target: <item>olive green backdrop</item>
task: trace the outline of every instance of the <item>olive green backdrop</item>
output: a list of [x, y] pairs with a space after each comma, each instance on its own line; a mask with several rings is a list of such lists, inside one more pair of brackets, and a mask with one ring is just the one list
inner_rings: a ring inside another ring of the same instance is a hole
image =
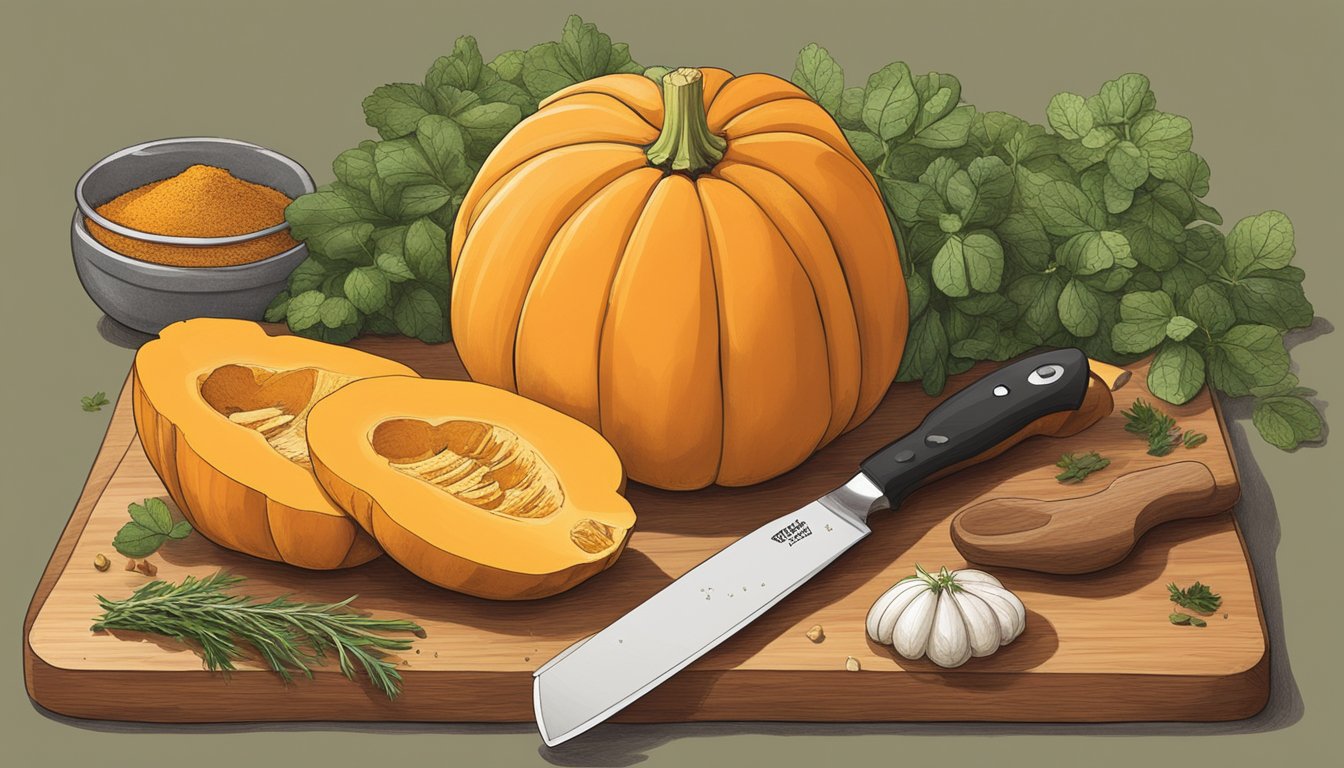
[[[823, 765], [877, 761], [890, 764], [1113, 765], [1321, 763], [1337, 752], [1341, 681], [1339, 656], [1340, 452], [1335, 445], [1282, 454], [1253, 436], [1245, 408], [1231, 408], [1247, 493], [1238, 513], [1251, 536], [1273, 629], [1277, 691], [1268, 713], [1246, 723], [1205, 726], [822, 726], [741, 724], [603, 728], [566, 749], [545, 751], [530, 726], [173, 728], [69, 722], [38, 711], [24, 695], [20, 654], [22, 613], [79, 492], [111, 412], [82, 413], [78, 397], [102, 389], [115, 397], [132, 353], [103, 341], [96, 329], [100, 314], [77, 285], [67, 245], [73, 186], [81, 171], [108, 152], [150, 138], [204, 134], [251, 140], [290, 154], [325, 183], [334, 154], [368, 136], [359, 101], [382, 82], [416, 80], [460, 33], [475, 34], [485, 55], [553, 38], [571, 10], [598, 24], [646, 64], [705, 64], [790, 75], [796, 51], [812, 40], [828, 46], [850, 73], [851, 85], [891, 59], [960, 76], [966, 99], [983, 110], [1006, 110], [1041, 122], [1049, 96], [1062, 89], [1092, 94], [1102, 81], [1128, 71], [1148, 73], [1163, 108], [1192, 118], [1198, 150], [1213, 167], [1211, 202], [1230, 222], [1272, 206], [1288, 213], [1296, 225], [1298, 254], [1318, 316], [1313, 342], [1293, 350], [1301, 378], [1327, 401], [1340, 397], [1341, 349], [1327, 319], [1344, 319], [1344, 274], [1340, 267], [1341, 69], [1341, 7], [1337, 2], [954, 2], [589, 2], [238, 2], [46, 2], [0, 10], [0, 287], [5, 346], [0, 462], [3, 512], [0, 617], [9, 657], [0, 659], [0, 743], [10, 765], [528, 765]], [[126, 698], [156, 696], [146, 689], [125, 691]]]

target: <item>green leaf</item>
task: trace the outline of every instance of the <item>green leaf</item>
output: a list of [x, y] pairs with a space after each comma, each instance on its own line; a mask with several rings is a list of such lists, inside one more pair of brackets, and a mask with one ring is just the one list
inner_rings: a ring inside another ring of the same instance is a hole
[[841, 126], [848, 129], [858, 129], [863, 127], [862, 112], [864, 100], [864, 87], [848, 87], [842, 93], [841, 103], [836, 118]]
[[1075, 235], [1063, 243], [1056, 252], [1057, 261], [1075, 275], [1084, 276], [1095, 274], [1111, 268], [1117, 265], [1128, 267], [1137, 266], [1131, 257], [1128, 243], [1120, 233], [1111, 231], [1085, 232]]
[[988, 294], [999, 289], [1004, 266], [1004, 254], [1000, 244], [993, 234], [980, 230], [966, 235], [962, 242], [962, 251], [970, 286], [973, 290]]
[[155, 551], [169, 538], [181, 539], [191, 532], [191, 526], [184, 521], [174, 526], [171, 513], [165, 502], [158, 498], [147, 498], [140, 504], [133, 503], [128, 506], [128, 511], [131, 521], [125, 524], [114, 537], [113, 545], [116, 550], [127, 557], [136, 558], [146, 557]]
[[1064, 286], [1055, 274], [1028, 274], [1014, 281], [1008, 286], [1008, 297], [1022, 308], [1021, 323], [1017, 329], [1022, 339], [1035, 343], [1044, 343], [1062, 329], [1058, 308], [1058, 303]]
[[312, 237], [336, 226], [361, 222], [367, 218], [366, 213], [371, 212], [371, 208], [363, 208], [353, 205], [348, 195], [344, 195], [333, 189], [324, 189], [299, 197], [285, 209], [286, 220], [290, 225], [291, 234], [295, 239], [305, 241]]
[[1279, 381], [1288, 373], [1289, 361], [1280, 332], [1271, 326], [1242, 324], [1234, 326], [1214, 341], [1210, 349], [1209, 374], [1214, 386], [1233, 397], [1249, 394], [1253, 387], [1269, 385]]
[[1043, 271], [1048, 264], [1052, 251], [1050, 240], [1039, 220], [1033, 214], [1026, 212], [1016, 212], [1009, 215], [994, 228], [1008, 255], [1016, 260], [1020, 266], [1032, 271]]
[[909, 317], [916, 317], [924, 313], [929, 301], [930, 295], [929, 284], [920, 273], [916, 272], [906, 277], [906, 286], [909, 304]]
[[1154, 111], [1140, 116], [1132, 125], [1130, 131], [1130, 140], [1143, 151], [1150, 164], [1156, 165], [1161, 161], [1173, 161], [1180, 153], [1190, 149], [1193, 135], [1190, 122], [1186, 118], [1172, 114]]
[[419, 184], [408, 186], [401, 190], [400, 211], [402, 216], [411, 217], [425, 216], [438, 210], [451, 201], [452, 195], [449, 190], [436, 184]]
[[376, 173], [371, 149], [362, 146], [358, 148], [346, 150], [336, 157], [332, 164], [333, 172], [337, 179], [346, 184], [367, 192], [370, 180]]
[[1110, 151], [1107, 156], [1107, 165], [1111, 175], [1114, 179], [1126, 188], [1131, 190], [1136, 189], [1146, 181], [1149, 175], [1149, 170], [1146, 158], [1136, 145], [1128, 141], [1119, 141]]
[[951, 149], [963, 146], [967, 140], [975, 112], [974, 107], [967, 105], [955, 107], [947, 116], [916, 132], [909, 140], [910, 144], [938, 149]]
[[960, 297], [968, 296], [970, 289], [970, 281], [968, 276], [962, 239], [956, 236], [949, 236], [933, 260], [932, 271], [933, 283], [947, 296]]
[[1152, 361], [1147, 379], [1149, 392], [1165, 401], [1177, 405], [1185, 403], [1194, 397], [1203, 386], [1205, 378], [1205, 363], [1200, 353], [1189, 345], [1176, 340], [1163, 345]]
[[947, 213], [939, 215], [939, 226], [942, 231], [949, 234], [953, 234], [957, 233], [962, 229], [963, 225], [961, 217], [954, 213]]
[[1095, 150], [1102, 150], [1110, 146], [1117, 139], [1117, 135], [1115, 131], [1107, 127], [1099, 126], [1095, 127], [1084, 136], [1081, 141], [1083, 147]]
[[1175, 341], [1183, 341], [1192, 333], [1198, 329], [1198, 325], [1191, 319], [1180, 315], [1177, 315], [1167, 322], [1166, 333], [1167, 337]]
[[1079, 140], [1093, 129], [1093, 116], [1082, 96], [1067, 92], [1057, 94], [1051, 99], [1046, 113], [1049, 124], [1058, 134], [1068, 139]]
[[346, 262], [363, 263], [370, 259], [371, 236], [374, 229], [373, 225], [366, 222], [357, 222], [332, 228], [310, 238], [308, 244], [311, 251], [329, 259]]
[[112, 544], [115, 549], [124, 556], [131, 558], [142, 558], [154, 553], [168, 538], [167, 534], [155, 532], [133, 522], [125, 524], [114, 537]]
[[173, 524], [171, 513], [166, 504], [160, 498], [148, 498], [141, 504], [132, 503], [127, 508], [132, 521], [152, 532], [166, 535], [172, 530]]
[[1123, 213], [1131, 207], [1134, 196], [1134, 191], [1116, 180], [1114, 176], [1108, 173], [1103, 177], [1102, 190], [1102, 197], [1107, 212], [1116, 215]]
[[830, 113], [835, 114], [839, 112], [844, 88], [844, 75], [843, 70], [826, 49], [812, 43], [801, 50], [798, 55], [791, 80]]
[[544, 43], [533, 47], [525, 53], [522, 71], [523, 84], [535, 98], [542, 99], [567, 86], [605, 74], [624, 72], [642, 74], [643, 68], [631, 60], [627, 45], [613, 44], [608, 35], [600, 32], [594, 24], [584, 22], [575, 14], [567, 19], [560, 41]]
[[948, 74], [932, 72], [912, 78], [920, 105], [920, 111], [914, 125], [914, 133], [918, 135], [926, 128], [948, 116], [960, 104], [961, 86], [957, 78]]
[[430, 342], [444, 341], [446, 324], [441, 307], [428, 290], [419, 286], [413, 286], [402, 295], [393, 312], [393, 317], [399, 331], [404, 335]]
[[1111, 123], [1120, 123], [1129, 121], [1139, 114], [1146, 97], [1150, 92], [1150, 84], [1148, 78], [1140, 74], [1130, 73], [1106, 82], [1101, 87], [1096, 103], [1102, 115], [1102, 122]]
[[1152, 169], [1154, 175], [1161, 179], [1173, 182], [1196, 197], [1204, 197], [1209, 191], [1210, 170], [1206, 161], [1197, 154], [1187, 151], [1177, 152], [1171, 159], [1160, 163]]
[[905, 381], [920, 379], [926, 392], [932, 394], [940, 393], [945, 385], [947, 373], [948, 341], [938, 312], [934, 310], [923, 314], [913, 320], [897, 379]]
[[431, 66], [425, 78], [425, 87], [432, 90], [444, 85], [465, 90], [474, 90], [482, 84], [481, 80], [483, 72], [496, 76], [492, 70], [486, 70], [476, 40], [470, 36], [461, 36], [455, 42], [451, 55], [439, 57]]
[[385, 308], [391, 299], [391, 284], [388, 278], [378, 266], [356, 268], [346, 276], [343, 287], [346, 296], [356, 309], [366, 314], [373, 314]]
[[321, 306], [327, 297], [319, 290], [309, 290], [292, 297], [289, 303], [287, 313], [287, 322], [290, 328], [295, 331], [301, 331], [316, 325], [321, 319]]
[[1040, 191], [1038, 212], [1045, 228], [1049, 233], [1059, 236], [1067, 237], [1083, 232], [1102, 229], [1105, 225], [1105, 215], [1080, 188], [1065, 181], [1053, 181], [1045, 184]]
[[522, 113], [519, 107], [513, 104], [498, 102], [475, 105], [453, 115], [452, 119], [462, 128], [469, 156], [483, 160], [500, 140], [521, 120]]
[[383, 252], [378, 254], [375, 259], [376, 266], [383, 274], [385, 279], [393, 283], [398, 283], [415, 279], [415, 274], [411, 271], [403, 254]]
[[274, 298], [268, 306], [264, 313], [263, 318], [264, 322], [282, 322], [287, 318], [288, 312], [288, 306], [290, 299], [290, 290], [284, 290]]
[[1001, 219], [1006, 212], [1015, 182], [1012, 171], [1003, 160], [994, 156], [973, 159], [965, 170], [957, 170], [946, 180], [945, 195], [948, 203], [957, 209], [966, 226], [991, 223]]
[[1220, 231], [1208, 224], [1201, 224], [1185, 230], [1184, 259], [1208, 274], [1214, 273], [1222, 266], [1225, 256], [1224, 237]]
[[1273, 270], [1287, 266], [1295, 254], [1294, 233], [1292, 224], [1285, 215], [1277, 211], [1267, 211], [1258, 215], [1244, 218], [1238, 222], [1227, 236], [1225, 269], [1234, 280], [1256, 270]]
[[407, 230], [405, 237], [405, 262], [417, 279], [432, 283], [446, 285], [449, 278], [447, 239], [445, 231], [426, 218], [417, 219]]
[[902, 135], [911, 127], [918, 113], [919, 103], [908, 67], [903, 62], [892, 62], [870, 76], [865, 89], [862, 117], [864, 124], [883, 141], [889, 141]]
[[1071, 279], [1065, 284], [1058, 301], [1058, 308], [1061, 324], [1073, 335], [1085, 338], [1097, 333], [1101, 318], [1101, 309], [1097, 297], [1087, 285], [1075, 279]]
[[494, 71], [503, 80], [516, 85], [522, 85], [522, 73], [525, 57], [525, 52], [521, 50], [511, 50], [498, 54], [487, 66]]
[[1292, 450], [1302, 442], [1320, 440], [1323, 428], [1321, 416], [1314, 406], [1303, 397], [1296, 395], [1265, 397], [1258, 401], [1253, 412], [1252, 421], [1263, 438], [1268, 442], [1283, 450]]
[[1120, 321], [1114, 325], [1111, 332], [1112, 345], [1117, 352], [1129, 354], [1141, 354], [1155, 347], [1165, 338], [1168, 322], [1176, 314], [1171, 298], [1161, 291], [1138, 291], [1123, 296], [1120, 301]]
[[1179, 306], [1188, 300], [1194, 289], [1208, 281], [1208, 276], [1195, 265], [1185, 262], [1181, 262], [1168, 271], [1161, 274], [1161, 289], [1170, 295], [1175, 303]]
[[849, 144], [861, 161], [870, 168], [878, 164], [886, 153], [886, 147], [877, 137], [865, 130], [854, 130], [844, 129], [843, 132]]
[[1185, 314], [1210, 334], [1216, 336], [1221, 334], [1231, 327], [1236, 321], [1233, 309], [1218, 287], [1211, 284], [1204, 284], [1195, 288], [1184, 306]]
[[437, 109], [432, 95], [424, 86], [408, 83], [395, 83], [378, 88], [362, 102], [367, 124], [377, 130], [383, 139], [393, 139], [408, 135], [414, 131], [419, 120]]
[[[464, 190], [473, 177], [473, 172], [467, 160], [467, 141], [462, 128], [455, 120], [439, 115], [430, 115], [420, 121], [417, 128], [416, 136], [418, 147], [428, 166], [429, 183], [436, 182], [450, 189]], [[387, 171], [396, 174], [404, 169], [418, 175], [424, 172], [417, 157], [408, 158], [409, 167], [398, 163], [388, 167]], [[413, 178], [405, 181], [395, 178], [393, 183], [428, 183], [422, 178]]]
[[328, 328], [335, 329], [358, 321], [358, 313], [356, 307], [348, 298], [341, 296], [333, 296], [325, 299], [319, 309], [321, 323]]
[[1301, 283], [1272, 277], [1278, 270], [1258, 273], [1241, 279], [1229, 286], [1228, 291], [1232, 307], [1237, 319], [1242, 322], [1268, 325], [1280, 330], [1305, 327], [1311, 324], [1314, 317], [1314, 308], [1305, 297]]

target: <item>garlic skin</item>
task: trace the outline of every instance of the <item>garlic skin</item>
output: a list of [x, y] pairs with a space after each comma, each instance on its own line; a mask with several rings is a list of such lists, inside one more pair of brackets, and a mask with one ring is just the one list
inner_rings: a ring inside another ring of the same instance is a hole
[[901, 656], [914, 660], [925, 656], [941, 667], [954, 668], [966, 663], [970, 658], [988, 656], [1021, 635], [1026, 626], [1026, 610], [1021, 601], [989, 573], [972, 569], [949, 571], [945, 568], [933, 575], [916, 565], [916, 575], [899, 581], [876, 600], [867, 615], [866, 631], [873, 641], [894, 647]]

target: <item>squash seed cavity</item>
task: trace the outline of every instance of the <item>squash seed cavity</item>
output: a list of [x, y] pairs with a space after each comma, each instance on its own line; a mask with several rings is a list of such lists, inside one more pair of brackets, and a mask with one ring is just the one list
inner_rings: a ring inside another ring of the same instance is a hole
[[317, 368], [281, 370], [238, 364], [229, 364], [215, 369], [198, 380], [201, 396], [208, 405], [235, 424], [259, 432], [273, 449], [283, 457], [306, 468], [312, 468], [305, 436], [306, 421], [310, 410], [318, 401], [356, 378]]
[[556, 513], [564, 503], [564, 494], [556, 474], [529, 442], [507, 428], [471, 420], [454, 420], [435, 425], [415, 419], [396, 419], [379, 423], [370, 437], [374, 450], [389, 461], [391, 467], [437, 487], [462, 502], [489, 512], [514, 519], [541, 519]]

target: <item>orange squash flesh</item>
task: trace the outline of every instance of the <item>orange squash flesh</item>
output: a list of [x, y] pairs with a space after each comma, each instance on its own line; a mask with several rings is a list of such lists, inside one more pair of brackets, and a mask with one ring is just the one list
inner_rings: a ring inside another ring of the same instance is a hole
[[569, 589], [614, 563], [624, 549], [636, 518], [622, 495], [624, 475], [614, 450], [594, 430], [558, 412], [503, 390], [468, 382], [392, 376], [358, 380], [316, 404], [308, 420], [308, 440], [315, 476], [330, 496], [398, 562], [423, 579], [440, 586], [484, 598], [507, 600], [541, 598]]
[[[875, 181], [829, 115], [796, 86], [775, 76], [702, 69], [698, 77], [676, 83], [700, 88], [703, 111], [704, 143], [726, 145], [719, 158], [713, 149], [679, 149], [710, 160], [680, 167], [660, 145], [678, 116], [696, 108], [671, 106], [659, 84], [639, 75], [615, 75], [589, 80], [559, 91], [501, 141], [482, 168], [457, 215], [450, 257], [454, 275], [452, 325], [459, 355], [474, 380], [524, 394], [596, 426], [614, 445], [632, 479], [671, 490], [758, 483], [787, 471], [871, 415], [897, 373], [907, 333], [908, 303], [896, 243]], [[587, 201], [607, 194], [614, 175], [636, 170], [663, 175], [640, 205], [643, 184], [618, 208], [605, 205], [607, 233], [576, 237], [564, 226]], [[580, 355], [560, 363], [562, 339], [572, 339]], [[605, 310], [592, 361], [594, 307]], [[587, 163], [574, 152], [595, 147], [608, 154]], [[580, 297], [568, 317], [561, 309], [571, 296]], [[574, 286], [582, 270], [590, 274], [580, 290]]]
[[315, 398], [358, 377], [415, 373], [404, 365], [359, 351], [297, 337], [270, 337], [255, 322], [204, 318], [171, 324], [138, 351], [132, 371], [134, 419], [145, 453], [181, 511], [199, 533], [219, 545], [255, 556], [311, 569], [332, 569], [357, 565], [377, 557], [381, 551], [322, 491], [308, 466], [303, 428]]

